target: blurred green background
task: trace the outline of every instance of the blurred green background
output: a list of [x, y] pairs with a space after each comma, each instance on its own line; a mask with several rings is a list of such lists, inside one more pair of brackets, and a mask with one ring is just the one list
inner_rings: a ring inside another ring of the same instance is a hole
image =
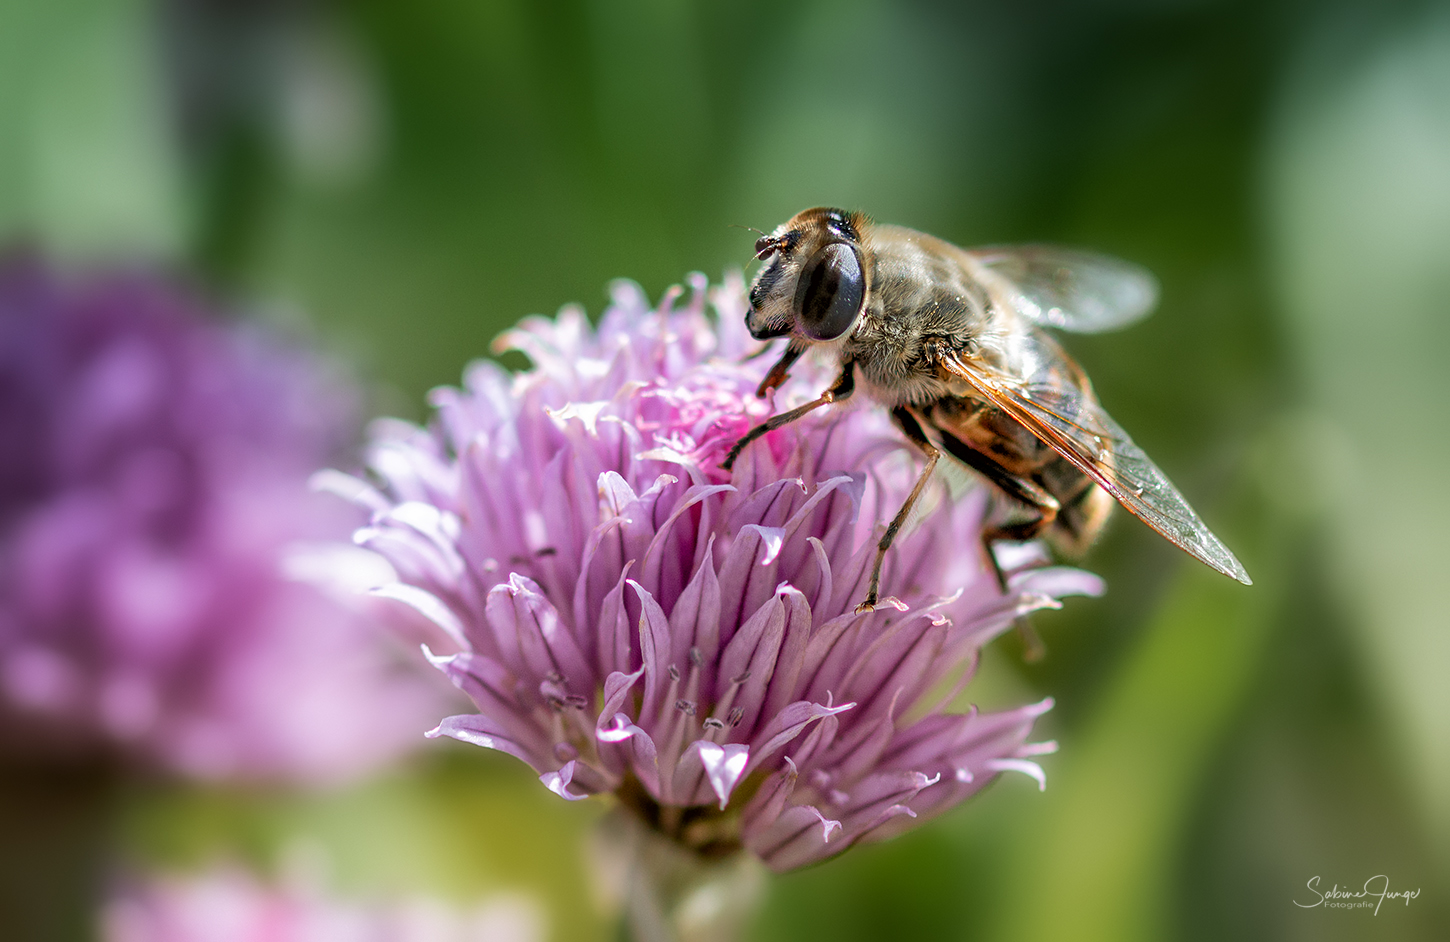
[[[1025, 667], [1011, 638], [989, 651], [975, 698], [986, 707], [1055, 696], [1044, 730], [1061, 741], [1045, 793], [1012, 779], [915, 834], [773, 882], [756, 939], [1430, 939], [1450, 936], [1450, 632], [1443, 602], [1450, 493], [1450, 7], [1430, 3], [1189, 0], [1001, 3], [936, 0], [763, 2], [379, 0], [334, 5], [276, 0], [3, 0], [0, 4], [0, 232], [74, 260], [161, 260], [328, 347], [373, 382], [380, 410], [421, 419], [426, 389], [453, 380], [505, 325], [576, 300], [598, 313], [608, 279], [631, 276], [653, 296], [694, 269], [714, 277], [749, 261], [753, 237], [810, 204], [838, 204], [967, 244], [1036, 239], [1085, 245], [1145, 263], [1163, 280], [1160, 312], [1121, 335], [1067, 338], [1110, 410], [1172, 477], [1256, 577], [1250, 590], [1221, 579], [1122, 514], [1086, 564], [1108, 578], [1110, 594], [1037, 619], [1050, 656]], [[178, 866], [227, 853], [269, 868], [297, 840], [323, 848], [345, 892], [425, 890], [459, 900], [505, 888], [541, 896], [555, 939], [610, 939], [616, 929], [586, 904], [580, 842], [597, 810], [557, 801], [518, 763], [473, 748], [433, 744], [415, 765], [337, 797], [131, 786], [112, 833], [120, 858]], [[1377, 873], [1421, 897], [1379, 912], [1302, 909], [1309, 878], [1355, 888]], [[30, 869], [63, 886], [76, 855], [16, 858], [56, 841], [43, 829], [1, 851], [5, 874]], [[87, 920], [73, 906], [35, 937], [71, 938]]]

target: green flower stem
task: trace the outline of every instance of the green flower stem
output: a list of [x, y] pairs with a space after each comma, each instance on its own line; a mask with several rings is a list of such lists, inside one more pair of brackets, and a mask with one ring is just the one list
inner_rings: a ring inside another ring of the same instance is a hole
[[637, 942], [732, 942], [743, 937], [763, 897], [767, 879], [764, 866], [749, 853], [741, 850], [722, 858], [704, 858], [651, 830], [629, 811], [618, 807], [600, 821], [591, 840], [590, 855], [597, 888], [606, 906], [620, 912], [621, 938]]

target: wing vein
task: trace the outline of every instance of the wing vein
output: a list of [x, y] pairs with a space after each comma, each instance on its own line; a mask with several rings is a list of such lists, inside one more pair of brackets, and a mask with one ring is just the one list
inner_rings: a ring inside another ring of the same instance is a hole
[[[1025, 384], [982, 364], [951, 355], [944, 357], [941, 365], [1030, 431], [1104, 489], [1123, 506], [1176, 545], [1218, 571], [1248, 585], [1252, 583], [1245, 570], [1230, 550], [1212, 533], [1168, 479], [1089, 394], [1061, 379], [1057, 385], [1043, 383]], [[1057, 399], [1075, 406], [1079, 419], [1069, 419], [1060, 409], [1038, 399]], [[1037, 341], [1047, 355], [1055, 352], [1046, 337]]]

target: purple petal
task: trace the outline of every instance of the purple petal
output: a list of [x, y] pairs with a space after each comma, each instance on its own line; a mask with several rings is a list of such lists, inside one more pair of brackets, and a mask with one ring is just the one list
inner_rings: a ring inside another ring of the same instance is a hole
[[508, 582], [491, 590], [486, 603], [487, 617], [505, 664], [521, 676], [541, 678], [554, 674], [561, 675], [575, 692], [591, 689], [595, 681], [592, 668], [585, 660], [572, 635], [561, 622], [559, 613], [539, 591], [536, 583], [516, 573], [510, 575]]
[[631, 665], [631, 650], [629, 622], [625, 606], [623, 593], [630, 566], [626, 564], [620, 571], [616, 585], [604, 597], [599, 609], [597, 650], [601, 669], [607, 672], [627, 672]]
[[798, 805], [786, 809], [768, 831], [755, 837], [748, 845], [771, 869], [782, 872], [832, 857], [850, 843], [841, 839], [831, 840], [834, 833], [844, 828], [841, 822], [828, 818], [812, 805]]
[[716, 688], [717, 710], [737, 706], [744, 710], [738, 725], [742, 735], [749, 735], [761, 713], [765, 691], [773, 676], [786, 622], [786, 607], [777, 595], [750, 617], [729, 642], [721, 656]]
[[[666, 554], [667, 540], [675, 534], [675, 524], [696, 505], [717, 494], [734, 491], [730, 485], [692, 486], [675, 505], [663, 524], [658, 529], [645, 552], [641, 579], [659, 588], [667, 555], [678, 559], [680, 554]], [[670, 596], [677, 597], [677, 588]]]
[[447, 717], [425, 735], [429, 738], [450, 737], [458, 740], [509, 754], [525, 762], [537, 771], [543, 766], [542, 761], [523, 745], [501, 734], [497, 723], [479, 714], [467, 714]]
[[606, 679], [603, 690], [603, 706], [599, 715], [599, 723], [601, 728], [605, 717], [615, 715], [622, 705], [629, 692], [637, 681], [646, 671], [644, 666], [629, 675], [617, 671], [610, 674]]
[[601, 742], [616, 743], [625, 741], [637, 734], [644, 734], [643, 730], [632, 723], [627, 715], [623, 713], [615, 713], [612, 725], [606, 727], [601, 723], [597, 729], [596, 736]]
[[797, 765], [787, 756], [785, 760], [786, 768], [773, 773], [765, 780], [746, 808], [743, 815], [743, 832], [747, 842], [773, 827], [794, 791], [798, 776]]
[[572, 782], [576, 767], [576, 760], [571, 760], [558, 770], [543, 773], [539, 776], [540, 780], [548, 789], [566, 800], [573, 801], [584, 800], [590, 796], [586, 794], [574, 794], [568, 789]]
[[855, 707], [855, 703], [848, 703], [837, 706], [827, 706], [807, 701], [800, 701], [789, 705], [772, 718], [758, 738], [761, 742], [756, 749], [754, 766], [764, 761], [797, 737], [811, 724], [817, 721], [843, 713]]
[[[653, 740], [645, 730], [631, 722], [625, 713], [615, 713], [612, 725], [605, 727], [601, 721], [595, 736], [604, 746], [601, 750], [601, 758], [608, 758], [605, 754], [624, 742], [630, 742], [631, 764], [636, 776], [652, 795], [659, 796], [659, 777], [657, 749]], [[618, 769], [609, 767], [611, 774], [618, 774]]]
[[309, 488], [314, 491], [332, 494], [374, 513], [380, 513], [392, 505], [375, 487], [356, 477], [333, 469], [324, 469], [313, 474], [308, 481]]
[[1039, 791], [1046, 791], [1046, 775], [1040, 765], [1029, 760], [1013, 758], [1001, 758], [999, 759], [989, 759], [984, 763], [988, 769], [998, 772], [1007, 771], [1017, 771], [1032, 777], [1039, 784]]
[[1101, 597], [1106, 592], [1106, 583], [1102, 578], [1091, 573], [1069, 567], [1048, 567], [1030, 570], [1010, 580], [1015, 591], [1056, 598], [1076, 595], [1094, 597]]
[[669, 625], [666, 616], [651, 594], [633, 580], [628, 580], [628, 584], [634, 589], [642, 607], [639, 626], [639, 640], [646, 685], [641, 717], [653, 716], [659, 709], [660, 679], [664, 674], [666, 666], [661, 659], [668, 656], [670, 649]]
[[669, 629], [672, 639], [671, 663], [683, 666], [689, 662], [691, 649], [698, 651], [700, 662], [713, 666], [719, 653], [720, 588], [712, 558], [714, 538], [712, 534], [701, 562], [670, 613]]
[[815, 806], [803, 806], [815, 816], [822, 826], [822, 830], [821, 837], [822, 843], [829, 843], [833, 833], [841, 830], [842, 826], [840, 821], [826, 818]]
[[777, 587], [778, 596], [783, 600], [785, 608], [785, 624], [783, 630], [783, 643], [779, 652], [764, 706], [764, 716], [770, 716], [779, 712], [791, 701], [800, 698], [802, 692], [798, 685], [812, 623], [811, 610], [803, 594], [785, 583]]
[[419, 612], [439, 627], [462, 648], [468, 646], [463, 625], [457, 615], [435, 595], [422, 589], [403, 583], [392, 583], [369, 590], [371, 595], [401, 602]]
[[749, 758], [748, 748], [745, 744], [729, 743], [721, 745], [699, 739], [689, 747], [697, 751], [711, 787], [719, 799], [719, 807], [723, 811], [729, 800], [729, 796], [744, 774]]
[[[720, 637], [722, 643], [728, 643], [735, 630], [749, 615], [757, 610], [772, 593], [764, 581], [783, 541], [783, 529], [749, 525], [742, 528], [729, 548], [719, 570], [719, 579], [722, 602]], [[768, 583], [772, 587], [777, 583], [773, 580]]]

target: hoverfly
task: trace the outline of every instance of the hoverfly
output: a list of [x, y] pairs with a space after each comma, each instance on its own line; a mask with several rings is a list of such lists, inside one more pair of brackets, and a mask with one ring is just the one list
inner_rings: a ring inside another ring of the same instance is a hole
[[751, 284], [746, 326], [757, 340], [789, 337], [788, 345], [756, 391], [762, 397], [785, 382], [792, 365], [810, 348], [823, 345], [840, 361], [840, 375], [819, 398], [758, 424], [736, 442], [721, 465], [728, 470], [746, 446], [764, 434], [854, 393], [858, 374], [869, 396], [887, 408], [901, 431], [927, 458], [912, 492], [880, 538], [866, 598], [856, 610], [867, 611], [877, 604], [882, 562], [944, 452], [989, 480], [1020, 513], [983, 531], [986, 557], [1006, 588], [992, 548], [997, 541], [1023, 541], [1042, 535], [1067, 553], [1084, 550], [1101, 530], [1114, 499], [1177, 546], [1227, 576], [1252, 584], [1241, 563], [1204, 524], [1169, 480], [1100, 406], [1085, 373], [1043, 328], [1093, 333], [1122, 326], [1144, 316], [1156, 302], [1156, 282], [1143, 268], [1103, 255], [1048, 246], [993, 247], [968, 250], [908, 228], [874, 224], [861, 214], [816, 207], [802, 212], [756, 242], [756, 257], [764, 263]]

